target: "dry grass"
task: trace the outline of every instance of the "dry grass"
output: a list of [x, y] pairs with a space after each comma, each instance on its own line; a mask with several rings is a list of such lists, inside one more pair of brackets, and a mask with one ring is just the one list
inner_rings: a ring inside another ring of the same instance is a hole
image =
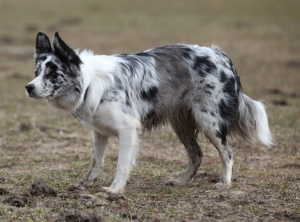
[[[74, 1], [42, 1], [1, 0], [0, 5], [0, 221], [120, 221], [124, 220], [151, 221], [300, 221], [300, 102], [299, 98], [300, 70], [300, 27], [299, 1], [258, 1], [180, 1]], [[158, 132], [142, 135], [141, 152], [128, 184], [125, 196], [112, 200], [97, 189], [103, 185], [109, 185], [113, 179], [117, 157], [117, 140], [111, 140], [104, 169], [96, 185], [86, 190], [81, 190], [73, 186], [88, 170], [91, 157], [92, 145], [89, 133], [67, 113], [50, 107], [45, 103], [26, 99], [24, 86], [33, 76], [33, 55], [36, 33], [40, 30], [51, 34], [59, 29], [61, 35], [73, 47], [93, 49], [97, 52], [105, 54], [140, 51], [158, 45], [178, 43], [190, 43], [204, 45], [217, 44], [231, 56], [241, 77], [244, 90], [252, 98], [266, 100], [271, 128], [277, 142], [276, 147], [251, 146], [235, 140], [231, 142], [235, 155], [233, 187], [227, 191], [213, 190], [213, 184], [217, 181], [220, 170], [220, 161], [216, 151], [203, 137], [198, 137], [205, 154], [203, 163], [194, 180], [184, 187], [169, 187], [164, 185], [164, 181], [181, 173], [186, 165], [185, 151], [172, 130], [167, 126]]]

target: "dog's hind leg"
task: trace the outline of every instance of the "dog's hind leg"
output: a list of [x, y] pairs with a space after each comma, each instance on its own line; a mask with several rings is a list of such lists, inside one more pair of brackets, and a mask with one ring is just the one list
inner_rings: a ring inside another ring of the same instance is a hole
[[226, 189], [230, 188], [231, 184], [232, 171], [233, 163], [233, 153], [231, 149], [229, 147], [225, 141], [225, 144], [220, 143], [220, 139], [218, 139], [214, 144], [218, 151], [221, 159], [222, 165], [222, 172], [220, 176], [220, 180], [214, 187], [217, 189]]
[[93, 131], [93, 138], [94, 144], [93, 155], [93, 159], [92, 166], [89, 172], [86, 177], [86, 179], [81, 183], [84, 185], [88, 186], [93, 184], [99, 176], [100, 170], [104, 162], [104, 156], [107, 145], [108, 139], [108, 137], [103, 136], [97, 132]]
[[212, 142], [218, 151], [222, 164], [222, 172], [220, 176], [220, 180], [216, 185], [215, 183], [215, 188], [220, 189], [228, 189], [231, 185], [231, 181], [233, 162], [233, 153], [227, 143], [226, 137], [228, 133], [226, 125], [221, 122], [220, 118], [216, 118], [218, 114], [205, 108], [197, 109], [195, 113], [195, 118], [197, 123], [206, 137]]
[[197, 135], [198, 131], [195, 122], [194, 118], [191, 111], [184, 108], [181, 108], [173, 117], [170, 121], [173, 128], [180, 140], [184, 145], [187, 151], [189, 160], [186, 170], [183, 173], [179, 178], [169, 180], [165, 183], [168, 185], [173, 185], [178, 186], [186, 184], [190, 179], [194, 177], [197, 171], [201, 164], [202, 160], [203, 154], [200, 147], [197, 142]]

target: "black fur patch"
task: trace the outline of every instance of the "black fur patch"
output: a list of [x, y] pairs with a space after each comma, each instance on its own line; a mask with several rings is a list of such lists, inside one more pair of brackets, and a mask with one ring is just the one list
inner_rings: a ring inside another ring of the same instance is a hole
[[216, 87], [210, 84], [206, 84], [206, 87], [210, 89], [214, 89]]
[[66, 83], [67, 79], [65, 75], [61, 75], [61, 78], [64, 83], [65, 81]]
[[216, 136], [221, 139], [221, 143], [225, 146], [226, 146], [226, 141], [227, 143], [226, 139], [228, 132], [227, 126], [224, 124], [219, 124], [219, 128], [221, 129], [216, 132]]
[[[231, 109], [232, 114], [231, 114], [230, 118], [232, 119], [234, 118], [237, 111], [238, 103], [238, 92], [236, 92], [235, 86], [236, 82], [234, 77], [230, 77], [225, 83], [223, 87], [223, 91], [224, 93], [227, 97], [228, 103]], [[224, 111], [225, 113], [227, 112], [225, 111]]]
[[205, 87], [206, 87], [205, 92], [209, 94], [211, 94], [211, 90], [212, 92], [215, 88], [215, 86], [210, 84], [206, 84]]
[[146, 52], [141, 52], [139, 53], [134, 54], [138, 56], [150, 57], [150, 54]]
[[200, 76], [205, 77], [209, 74], [213, 73], [217, 68], [215, 64], [214, 63], [210, 61], [208, 56], [197, 56], [195, 59], [194, 63], [193, 68]]
[[163, 118], [160, 117], [155, 110], [150, 110], [146, 115], [143, 119], [142, 117], [143, 128], [147, 130], [151, 130], [151, 129], [156, 127], [160, 125], [161, 125], [162, 122], [164, 122]]
[[229, 83], [227, 90], [225, 86], [224, 91], [227, 95], [227, 104], [222, 98], [220, 101], [218, 105], [220, 115], [222, 118], [224, 122], [220, 124], [219, 125], [220, 129], [221, 130], [216, 133], [217, 137], [221, 138], [223, 146], [224, 145], [226, 144], [226, 137], [229, 132], [238, 111], [238, 102], [237, 93], [236, 95], [233, 89], [232, 91], [232, 83], [230, 80]]
[[230, 77], [225, 83], [223, 87], [223, 92], [227, 94], [232, 97], [236, 96], [235, 84], [235, 80], [234, 77]]
[[186, 59], [189, 60], [193, 57], [191, 55], [193, 52], [193, 50], [189, 48], [182, 48], [181, 51], [182, 56]]
[[58, 66], [49, 61], [49, 63], [48, 61], [45, 65], [47, 69], [48, 67], [50, 70], [51, 71], [55, 71], [55, 73], [58, 69]]
[[47, 53], [51, 53], [52, 49], [51, 48], [50, 40], [49, 40], [48, 36], [41, 32], [38, 32], [36, 39], [36, 53], [39, 54]]
[[51, 80], [49, 81], [53, 84], [55, 84], [58, 77], [58, 73], [57, 72], [58, 68], [57, 65], [56, 65], [51, 62], [47, 62], [46, 65], [46, 71], [47, 69], [49, 70], [47, 74], [46, 72], [45, 78]]
[[233, 119], [234, 119], [236, 111], [236, 107], [232, 107], [231, 104], [227, 104], [222, 98], [218, 105], [219, 110], [220, 114], [220, 115], [224, 121], [225, 120], [229, 125]]
[[221, 83], [224, 83], [227, 79], [226, 73], [222, 70], [220, 73], [220, 78], [219, 79]]
[[36, 62], [37, 63], [38, 62], [42, 62], [46, 60], [47, 58], [47, 54], [45, 54], [39, 55], [41, 54], [37, 55]]
[[148, 88], [150, 89], [144, 90], [141, 92], [142, 99], [149, 101], [154, 101], [156, 98], [156, 96], [158, 92], [158, 88], [155, 86], [151, 86], [153, 87]]

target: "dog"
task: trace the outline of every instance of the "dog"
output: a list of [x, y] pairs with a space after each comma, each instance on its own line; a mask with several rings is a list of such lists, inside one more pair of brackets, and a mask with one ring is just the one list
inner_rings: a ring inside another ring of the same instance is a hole
[[58, 32], [55, 33], [52, 44], [46, 34], [39, 32], [36, 37], [35, 62], [36, 67], [34, 79], [26, 85], [27, 95], [35, 99], [45, 99], [53, 106], [70, 112], [73, 117], [92, 130], [94, 147], [92, 167], [83, 182], [86, 186], [91, 185], [96, 181], [104, 161], [104, 156], [109, 137], [116, 136], [119, 140], [119, 151], [115, 178], [110, 187], [102, 187], [109, 193], [124, 193], [125, 186], [132, 168], [135, 164], [138, 151], [139, 140], [138, 136], [141, 131], [150, 130], [169, 122], [186, 149], [189, 161], [186, 169], [180, 177], [166, 181], [168, 185], [180, 186], [185, 184], [194, 177], [202, 161], [203, 154], [197, 140], [197, 134], [201, 131], [216, 148], [222, 161], [222, 170], [219, 181], [214, 187], [218, 189], [228, 189], [231, 185], [231, 181], [233, 162], [233, 153], [227, 142], [228, 136], [232, 134], [251, 142], [260, 142], [268, 147], [273, 144], [269, 128], [267, 115], [263, 104], [250, 98], [243, 93], [241, 83], [235, 67], [229, 57], [217, 47], [203, 47], [183, 44], [163, 46], [132, 54], [98, 55], [86, 50], [80, 52], [69, 47], [61, 38]]

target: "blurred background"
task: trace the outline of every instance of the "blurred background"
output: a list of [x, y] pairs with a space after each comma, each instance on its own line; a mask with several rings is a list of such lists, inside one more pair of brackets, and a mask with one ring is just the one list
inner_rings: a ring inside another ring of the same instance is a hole
[[[35, 39], [38, 31], [45, 32], [51, 39], [55, 32], [59, 31], [61, 37], [71, 48], [90, 49], [99, 54], [113, 54], [144, 51], [149, 48], [170, 44], [184, 43], [205, 46], [217, 45], [231, 57], [241, 78], [244, 92], [252, 98], [264, 100], [267, 107], [271, 129], [278, 145], [271, 150], [258, 146], [250, 151], [243, 151], [242, 147], [252, 147], [233, 141], [233, 148], [241, 159], [247, 158], [249, 168], [237, 167], [236, 174], [249, 174], [259, 165], [256, 160], [249, 161], [246, 152], [266, 158], [262, 169], [271, 169], [284, 163], [294, 164], [295, 168], [288, 168], [293, 178], [299, 175], [300, 115], [300, 10], [300, 0], [228, 0], [224, 1], [210, 0], [175, 0], [171, 1], [153, 0], [104, 1], [88, 0], [53, 0], [49, 1], [27, 0], [0, 0], [0, 170], [3, 175], [12, 175], [26, 185], [32, 180], [36, 172], [57, 172], [60, 168], [63, 176], [66, 169], [75, 169], [65, 184], [69, 184], [72, 179], [81, 177], [88, 167], [92, 145], [89, 132], [84, 128], [66, 112], [54, 109], [42, 101], [34, 101], [26, 97], [24, 86], [34, 77], [34, 66], [33, 55], [35, 48]], [[150, 165], [165, 177], [174, 176], [173, 171], [163, 171], [151, 157], [170, 160], [169, 167], [174, 167], [172, 161], [177, 161], [182, 165], [186, 164], [182, 159], [185, 153], [172, 130], [167, 127], [163, 132], [143, 135], [143, 139], [141, 155], [140, 165]], [[212, 159], [219, 163], [218, 156], [213, 147], [206, 143], [203, 146], [210, 159], [203, 163], [205, 169], [217, 172], [216, 165], [210, 165]], [[111, 143], [112, 151], [108, 152], [109, 160], [116, 160], [117, 149], [116, 140]], [[108, 161], [107, 177], [111, 180], [114, 172], [112, 161]], [[13, 181], [1, 186], [17, 186], [19, 182]], [[48, 177], [57, 180], [57, 174], [49, 173]], [[163, 147], [166, 151], [161, 151], [158, 147]], [[57, 185], [59, 189], [63, 189], [63, 185]], [[137, 171], [134, 175], [141, 176]]]

